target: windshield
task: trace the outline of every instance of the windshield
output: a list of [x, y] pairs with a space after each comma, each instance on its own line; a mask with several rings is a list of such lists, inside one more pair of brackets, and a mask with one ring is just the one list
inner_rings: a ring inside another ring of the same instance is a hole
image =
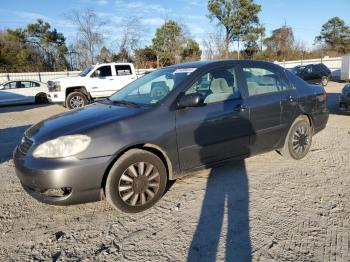
[[195, 68], [164, 68], [151, 73], [144, 76], [133, 82], [111, 96], [109, 100], [113, 102], [127, 102], [142, 105], [152, 105], [157, 103], [162, 100], [183, 80], [189, 75], [197, 69]]
[[88, 66], [90, 67], [86, 67], [79, 75], [79, 76], [84, 77], [93, 69], [93, 66]]

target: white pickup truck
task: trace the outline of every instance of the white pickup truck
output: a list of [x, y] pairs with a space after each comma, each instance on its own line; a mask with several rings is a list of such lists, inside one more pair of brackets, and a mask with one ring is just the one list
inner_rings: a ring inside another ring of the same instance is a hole
[[137, 79], [136, 71], [132, 63], [105, 63], [103, 64], [99, 64], [88, 67], [75, 77], [68, 77], [55, 79], [48, 82], [49, 93], [47, 95], [48, 101], [56, 103], [61, 103], [70, 109], [82, 107], [96, 99], [103, 98], [110, 96], [117, 91], [136, 79]]

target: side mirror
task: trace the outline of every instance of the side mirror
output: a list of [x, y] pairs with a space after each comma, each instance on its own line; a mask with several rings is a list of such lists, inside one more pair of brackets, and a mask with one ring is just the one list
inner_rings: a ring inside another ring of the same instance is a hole
[[192, 107], [196, 107], [204, 105], [204, 99], [203, 95], [196, 93], [194, 94], [183, 95], [179, 100], [178, 103], [178, 107], [181, 108]]
[[100, 77], [101, 72], [99, 71], [101, 70], [97, 70], [93, 73], [93, 77], [98, 77], [96, 78]]

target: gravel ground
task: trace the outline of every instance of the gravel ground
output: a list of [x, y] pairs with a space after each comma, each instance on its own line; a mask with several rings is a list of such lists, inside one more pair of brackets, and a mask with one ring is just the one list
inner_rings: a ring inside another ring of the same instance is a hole
[[350, 194], [349, 190], [350, 180], [349, 152], [350, 148], [350, 116], [342, 114], [338, 111], [336, 101], [343, 84], [331, 83], [326, 88], [329, 93], [329, 105], [331, 113], [327, 128], [314, 137], [311, 151], [306, 158], [300, 161], [286, 160], [274, 152], [254, 157], [222, 167], [197, 173], [176, 181], [160, 202], [154, 207], [142, 213], [134, 215], [121, 214], [109, 207], [106, 201], [89, 204], [64, 207], [52, 206], [40, 203], [28, 196], [22, 189], [14, 171], [11, 152], [20, 139], [24, 130], [34, 123], [65, 110], [57, 105], [37, 106], [23, 106], [0, 108], [0, 261], [10, 260], [21, 261], [29, 260], [78, 261], [215, 261], [246, 261], [251, 259], [255, 261], [350, 261]]

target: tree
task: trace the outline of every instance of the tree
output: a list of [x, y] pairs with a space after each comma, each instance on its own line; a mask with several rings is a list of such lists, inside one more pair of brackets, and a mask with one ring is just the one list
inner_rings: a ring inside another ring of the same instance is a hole
[[315, 40], [318, 42], [324, 42], [329, 49], [334, 50], [340, 53], [344, 54], [350, 51], [350, 30], [349, 26], [345, 25], [344, 21], [338, 17], [333, 17], [333, 18], [326, 22], [322, 27], [322, 28], [321, 32], [319, 36], [317, 36]]
[[145, 46], [147, 47], [143, 48], [141, 48], [135, 51], [135, 58], [136, 66], [139, 68], [153, 68], [156, 66], [157, 60], [157, 54], [155, 50], [150, 47]]
[[67, 48], [65, 44], [65, 38], [62, 33], [58, 33], [56, 29], [52, 29], [49, 23], [45, 22], [41, 19], [38, 19], [36, 23], [28, 24], [26, 29], [24, 30], [26, 41], [36, 47], [42, 52], [42, 56], [46, 63], [49, 68], [55, 70], [58, 64], [62, 67], [67, 67], [67, 62], [65, 58], [65, 55], [67, 51]]
[[[243, 36], [243, 40], [245, 48], [244, 52], [246, 57], [252, 59], [254, 55], [260, 51], [261, 53], [262, 51], [262, 44], [263, 38], [265, 34], [265, 28], [261, 25], [256, 26], [258, 27], [252, 28], [251, 28], [247, 34]], [[258, 42], [258, 41], [260, 38], [260, 48]]]
[[119, 52], [120, 55], [123, 60], [131, 60], [132, 55], [135, 55], [135, 51], [140, 48], [141, 43], [144, 31], [145, 31], [142, 27], [141, 25], [140, 18], [136, 17], [131, 17], [125, 24], [123, 27], [121, 36], [117, 41]]
[[112, 62], [113, 60], [113, 55], [112, 53], [107, 47], [103, 46], [100, 51], [100, 53], [96, 58], [97, 62], [104, 63]]
[[164, 23], [161, 27], [156, 30], [155, 38], [152, 39], [152, 48], [156, 51], [157, 55], [157, 68], [160, 64], [161, 66], [173, 64], [179, 59], [181, 52], [181, 48], [185, 41], [185, 38], [183, 34], [182, 29], [178, 23], [174, 21], [170, 20]]
[[194, 40], [190, 39], [186, 41], [186, 45], [183, 50], [181, 55], [183, 61], [193, 61], [200, 60], [201, 58], [202, 52], [200, 48], [198, 43]]
[[293, 31], [291, 27], [283, 26], [280, 28], [278, 28], [272, 31], [272, 35], [268, 38], [265, 39], [264, 43], [267, 47], [267, 52], [271, 52], [275, 54], [276, 54], [277, 58], [283, 58], [285, 59], [288, 54], [292, 49], [293, 51], [294, 41], [294, 36]]
[[209, 60], [222, 59], [226, 57], [224, 38], [222, 30], [216, 30], [216, 31], [212, 33], [208, 33], [206, 38], [204, 39], [203, 40], [204, 54], [204, 58]]
[[238, 58], [239, 60], [240, 43], [242, 36], [246, 35], [255, 25], [259, 23], [258, 14], [261, 10], [261, 6], [253, 2], [253, 0], [209, 0], [208, 2], [209, 18], [212, 20], [217, 19], [219, 25], [223, 26], [225, 29], [224, 47], [225, 57], [228, 58], [230, 46], [231, 42], [237, 41], [238, 45]]
[[78, 34], [77, 35], [77, 46], [79, 47], [80, 53], [84, 53], [81, 55], [86, 57], [87, 61], [81, 61], [85, 64], [82, 66], [87, 66], [89, 64], [94, 64], [97, 51], [103, 42], [103, 27], [105, 26], [106, 22], [99, 19], [93, 9], [87, 9], [82, 13], [76, 10], [74, 10], [70, 13], [66, 15], [67, 19], [71, 21], [73, 25], [77, 27]]

